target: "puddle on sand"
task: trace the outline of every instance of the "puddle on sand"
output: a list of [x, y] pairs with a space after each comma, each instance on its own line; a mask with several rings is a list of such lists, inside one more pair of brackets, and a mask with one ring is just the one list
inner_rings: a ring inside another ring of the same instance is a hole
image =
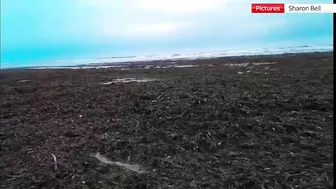
[[127, 83], [136, 82], [140, 83], [154, 81], [158, 81], [155, 79], [144, 79], [128, 78], [124, 78], [120, 79], [115, 79], [109, 82], [105, 82], [100, 84], [103, 85], [108, 85], [118, 83]]
[[128, 170], [130, 170], [139, 174], [146, 173], [148, 172], [144, 170], [140, 165], [134, 164], [129, 164], [116, 161], [111, 161], [107, 159], [107, 158], [103, 156], [98, 152], [92, 157], [94, 157], [102, 163], [107, 164], [114, 165], [125, 168]]

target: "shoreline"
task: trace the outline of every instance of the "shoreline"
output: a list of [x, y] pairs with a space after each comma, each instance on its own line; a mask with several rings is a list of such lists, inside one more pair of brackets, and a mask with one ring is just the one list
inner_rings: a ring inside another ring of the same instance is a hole
[[272, 54], [250, 55], [228, 56], [217, 57], [199, 58], [172, 58], [153, 60], [140, 60], [120, 62], [93, 63], [73, 65], [74, 66], [35, 66], [2, 68], [0, 64], [0, 71], [12, 70], [10, 71], [17, 70], [40, 70], [53, 69], [51, 70], [58, 69], [96, 69], [119, 68], [126, 68], [134, 66], [158, 65], [164, 64], [167, 65], [186, 63], [192, 64], [192, 62], [212, 60], [228, 61], [246, 59], [257, 59], [264, 58], [268, 59], [285, 57], [292, 56], [304, 56], [327, 55], [333, 55], [333, 51], [315, 52], [305, 52], [299, 53], [301, 52], [289, 53]]

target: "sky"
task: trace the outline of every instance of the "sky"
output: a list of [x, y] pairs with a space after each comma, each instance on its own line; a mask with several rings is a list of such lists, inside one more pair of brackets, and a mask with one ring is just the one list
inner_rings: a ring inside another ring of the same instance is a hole
[[[251, 1], [247, 0], [46, 0], [1, 0], [1, 64], [9, 66], [33, 64], [57, 60], [107, 56], [120, 56], [142, 54], [152, 54], [166, 52], [192, 51], [208, 49], [214, 50], [276, 46], [284, 46], [332, 44], [333, 35], [332, 14], [251, 14]], [[330, 0], [282, 0], [283, 3], [334, 3]], [[274, 0], [268, 0], [266, 3], [279, 2]]]

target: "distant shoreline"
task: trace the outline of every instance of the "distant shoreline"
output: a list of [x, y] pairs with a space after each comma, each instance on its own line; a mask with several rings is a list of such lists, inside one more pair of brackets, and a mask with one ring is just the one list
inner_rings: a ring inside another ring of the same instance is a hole
[[127, 67], [135, 65], [147, 65], [176, 64], [187, 63], [191, 64], [195, 61], [212, 60], [221, 60], [225, 61], [237, 59], [256, 58], [263, 58], [261, 59], [270, 58], [277, 58], [285, 56], [304, 56], [324, 54], [330, 54], [334, 55], [332, 49], [331, 51], [317, 52], [304, 52], [286, 53], [272, 54], [250, 55], [241, 55], [231, 56], [213, 57], [185, 58], [179, 57], [181, 58], [174, 58], [174, 57], [162, 59], [152, 60], [145, 60], [123, 61], [117, 62], [95, 63], [81, 64], [70, 66], [38, 66], [16, 67], [12, 67], [2, 68], [0, 64], [0, 70], [4, 71], [7, 70], [28, 70], [51, 69], [94, 69], [103, 68], [101, 69], [108, 68], [118, 68]]

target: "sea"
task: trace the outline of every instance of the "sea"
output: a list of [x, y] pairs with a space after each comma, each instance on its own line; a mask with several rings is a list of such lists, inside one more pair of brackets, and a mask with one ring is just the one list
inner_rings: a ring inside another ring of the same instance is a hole
[[48, 61], [40, 62], [33, 62], [22, 64], [15, 64], [11, 63], [1, 62], [0, 69], [32, 68], [42, 68], [46, 69], [73, 67], [86, 65], [92, 66], [110, 63], [112, 64], [115, 63], [134, 62], [143, 61], [168, 60], [185, 60], [206, 59], [235, 56], [267, 55], [272, 55], [290, 53], [299, 53], [322, 52], [328, 52], [333, 51], [333, 47], [332, 43], [327, 45], [306, 45], [287, 47], [258, 48], [238, 49], [228, 49], [203, 51], [185, 52], [184, 51], [178, 52], [169, 52], [153, 54], [149, 53], [145, 54], [146, 53], [135, 55], [131, 54], [124, 56], [99, 56], [87, 58], [75, 59], [52, 60]]

